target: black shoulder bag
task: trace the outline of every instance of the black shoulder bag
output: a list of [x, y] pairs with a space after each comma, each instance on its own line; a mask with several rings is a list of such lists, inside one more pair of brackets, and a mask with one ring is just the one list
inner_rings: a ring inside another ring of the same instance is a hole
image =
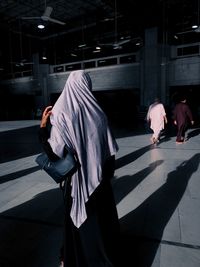
[[67, 177], [71, 176], [77, 171], [78, 163], [77, 158], [76, 158], [74, 153], [73, 153], [65, 146], [66, 153], [65, 153], [64, 157], [54, 161], [49, 160], [49, 159], [46, 153], [44, 153], [44, 152], [38, 155], [35, 160], [37, 164], [41, 167], [42, 170], [46, 171], [51, 178], [57, 183], [63, 184], [62, 183]]

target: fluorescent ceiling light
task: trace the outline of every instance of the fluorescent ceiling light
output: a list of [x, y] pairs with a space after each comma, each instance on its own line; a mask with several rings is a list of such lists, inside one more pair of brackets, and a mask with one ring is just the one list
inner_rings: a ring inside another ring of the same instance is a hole
[[109, 21], [112, 19], [110, 18], [104, 18], [103, 21], [106, 21], [104, 22]]
[[193, 25], [192, 28], [194, 29], [198, 28], [198, 25]]
[[42, 24], [39, 24], [37, 27], [40, 29], [44, 29], [46, 27]]
[[79, 48], [84, 47], [87, 45], [85, 44], [82, 44], [78, 45]]

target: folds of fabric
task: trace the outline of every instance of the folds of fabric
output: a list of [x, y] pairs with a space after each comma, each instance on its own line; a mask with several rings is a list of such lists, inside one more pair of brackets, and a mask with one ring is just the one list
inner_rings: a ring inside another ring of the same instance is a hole
[[71, 189], [72, 204], [70, 214], [73, 222], [76, 227], [80, 227], [82, 223], [86, 220], [87, 214], [85, 205], [91, 195], [98, 186], [102, 180], [102, 168], [107, 158], [116, 154], [118, 147], [108, 125], [107, 118], [94, 97], [91, 90], [91, 80], [86, 71], [72, 71], [67, 80], [65, 86], [60, 96], [52, 109], [51, 122], [52, 126], [49, 141], [54, 153], [59, 156], [62, 156], [63, 150], [65, 144], [76, 152], [81, 167], [78, 170], [73, 176], [71, 181], [72, 191]]

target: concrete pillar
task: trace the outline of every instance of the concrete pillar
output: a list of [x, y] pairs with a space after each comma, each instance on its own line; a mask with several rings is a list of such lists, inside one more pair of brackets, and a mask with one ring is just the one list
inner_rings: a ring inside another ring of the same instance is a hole
[[159, 76], [160, 78], [159, 72], [159, 68], [158, 47], [158, 37], [157, 28], [150, 28], [152, 29], [147, 29], [145, 32], [145, 36], [144, 57], [143, 63], [144, 71], [143, 69], [144, 75], [144, 104], [148, 106], [153, 100], [156, 96], [160, 96], [158, 95], [159, 89]]
[[142, 105], [147, 106], [152, 103], [155, 97], [159, 97], [164, 104], [168, 95], [166, 95], [168, 89], [167, 84], [167, 68], [168, 56], [169, 48], [164, 44], [158, 42], [158, 28], [149, 28], [151, 29], [146, 29], [145, 34], [145, 38], [142, 58], [141, 65], [141, 97]]
[[42, 108], [48, 105], [49, 105], [49, 100], [50, 98], [47, 83], [48, 85], [47, 81], [49, 73], [49, 65], [47, 64], [39, 64], [39, 54], [34, 54], [33, 57], [33, 63], [34, 61], [33, 70], [33, 77], [36, 81], [35, 95], [36, 95], [35, 100], [36, 98], [36, 108]]

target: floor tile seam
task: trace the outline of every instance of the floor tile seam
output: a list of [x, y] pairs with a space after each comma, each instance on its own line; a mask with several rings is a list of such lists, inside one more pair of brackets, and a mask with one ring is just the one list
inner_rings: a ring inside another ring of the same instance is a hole
[[128, 145], [122, 144], [118, 144], [120, 148], [123, 147], [128, 147], [129, 149], [129, 147], [133, 148], [140, 149], [144, 148], [144, 146], [140, 146]]
[[[5, 187], [5, 183], [3, 183], [1, 184], [0, 182], [0, 192], [3, 191], [7, 190], [7, 188], [8, 190], [11, 185], [10, 183], [11, 181], [7, 182], [7, 183]], [[15, 180], [12, 180], [12, 185], [12, 186], [16, 185], [19, 181]], [[1, 186], [2, 185], [4, 186]]]
[[[4, 171], [3, 175], [0, 176], [0, 183], [3, 179], [4, 180], [9, 176], [17, 176], [17, 178], [12, 178], [9, 180], [8, 181], [14, 180], [15, 179], [19, 179], [26, 176], [33, 174], [41, 170], [39, 167], [40, 166], [31, 166], [31, 167], [20, 169], [18, 169], [12, 170], [12, 172], [8, 170]], [[17, 173], [18, 174], [21, 173], [18, 177]], [[5, 183], [4, 181], [3, 183]]]
[[197, 245], [185, 243], [172, 241], [164, 240], [163, 241], [162, 239], [161, 244], [174, 246], [179, 247], [181, 247], [193, 249], [200, 250], [200, 245]]
[[[164, 150], [162, 149], [170, 150], [185, 151], [200, 151], [200, 148], [188, 148], [178, 147], [180, 149], [177, 149], [177, 147], [164, 147], [158, 145], [153, 148], [155, 149], [160, 149]], [[126, 145], [120, 144], [119, 146], [119, 150], [121, 148], [130, 148], [141, 149], [145, 147], [143, 146], [138, 146]]]
[[[12, 203], [16, 203], [17, 198], [19, 202], [19, 199], [23, 200], [25, 196], [26, 197], [28, 193], [26, 192], [32, 192], [33, 187], [35, 189], [40, 188], [43, 184], [44, 188], [44, 191], [38, 191], [32, 194], [30, 199], [31, 199], [37, 195], [38, 194], [48, 191], [47, 187], [47, 183], [38, 183], [34, 181], [35, 182], [29, 183], [27, 182], [26, 184], [30, 185], [29, 186], [25, 188], [20, 192], [20, 191], [15, 194], [12, 195], [12, 199], [10, 199], [10, 196], [7, 196], [7, 193], [5, 199], [1, 202], [0, 203], [0, 209], [4, 209], [7, 205], [11, 205]], [[52, 185], [48, 183], [48, 188], [49, 186], [50, 190], [53, 189], [55, 188], [50, 186]], [[2, 189], [2, 191], [5, 191], [5, 189]], [[12, 188], [14, 185], [15, 184], [12, 184]], [[29, 200], [26, 200], [26, 201], [22, 203], [24, 203]], [[8, 193], [11, 194], [11, 193], [12, 192]], [[8, 199], [9, 197], [9, 201]]]
[[184, 151], [199, 151], [200, 153], [200, 148], [195, 149], [193, 148], [186, 148], [188, 149], [183, 148], [177, 149], [177, 147], [173, 147], [169, 148], [165, 147], [161, 147], [157, 146], [156, 148], [155, 146], [155, 150], [157, 148], [164, 150], [164, 149], [169, 150]]
[[180, 209], [181, 208], [177, 207], [178, 221], [178, 226], [180, 239], [182, 242], [183, 239], [181, 227], [181, 218]]
[[179, 242], [167, 240], [161, 239], [162, 240], [155, 238], [148, 237], [146, 236], [141, 236], [143, 235], [139, 236], [140, 235], [136, 236], [136, 235], [134, 236], [132, 235], [133, 238], [135, 238], [141, 242], [141, 241], [145, 242], [149, 242], [158, 243], [162, 245], [166, 245], [179, 247], [191, 249], [200, 250], [200, 245], [196, 245], [192, 244]]

